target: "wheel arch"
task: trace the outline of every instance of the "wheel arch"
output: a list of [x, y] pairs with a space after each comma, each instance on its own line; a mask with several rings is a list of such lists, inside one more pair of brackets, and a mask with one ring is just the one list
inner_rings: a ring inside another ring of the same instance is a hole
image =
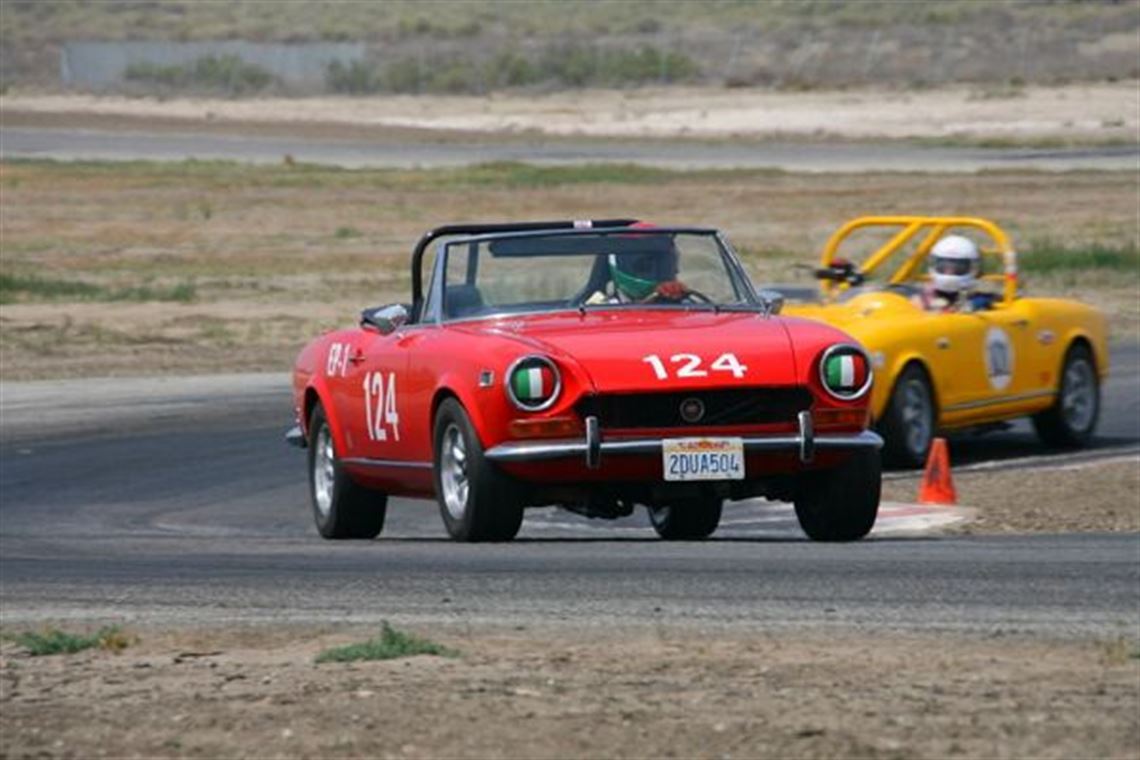
[[330, 403], [331, 395], [328, 388], [323, 386], [319, 379], [306, 387], [303, 395], [302, 420], [306, 438], [311, 434], [310, 428], [310, 420], [313, 412], [319, 404], [322, 408], [332, 436], [335, 450], [342, 453], [337, 455], [342, 457], [347, 448], [347, 443], [344, 430], [334, 405]]
[[922, 356], [916, 353], [901, 354], [892, 364], [893, 371], [885, 374], [884, 380], [889, 380], [885, 391], [880, 398], [876, 400], [873, 416], [876, 423], [881, 420], [893, 396], [899, 380], [906, 371], [913, 366], [918, 368], [925, 376], [931, 392], [931, 401], [933, 408], [935, 425], [938, 426], [941, 406], [939, 391], [932, 372], [930, 368]]
[[[428, 421], [428, 429], [434, 431], [435, 422], [439, 408], [446, 399], [450, 398], [454, 399], [462, 406], [479, 438], [482, 445], [487, 446], [486, 432], [484, 415], [480, 406], [470, 394], [460, 389], [457, 384], [444, 380], [437, 388], [433, 394], [430, 409], [430, 417]], [[434, 432], [432, 444], [434, 453]]]
[[1083, 347], [1088, 350], [1093, 362], [1093, 367], [1099, 377], [1102, 370], [1103, 364], [1092, 339], [1082, 332], [1077, 332], [1069, 337], [1064, 350], [1061, 354], [1061, 363], [1057, 370], [1063, 369], [1064, 363], [1071, 351], [1078, 347]]

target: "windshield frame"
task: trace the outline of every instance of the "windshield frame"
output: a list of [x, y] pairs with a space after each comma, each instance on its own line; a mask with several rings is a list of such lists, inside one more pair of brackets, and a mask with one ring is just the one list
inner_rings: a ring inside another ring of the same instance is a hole
[[[598, 228], [542, 229], [449, 236], [440, 242], [430, 278], [430, 291], [427, 295], [423, 321], [440, 324], [566, 312], [580, 312], [604, 310], [661, 309], [695, 311], [725, 311], [759, 309], [765, 308], [736, 253], [721, 231], [715, 228], [692, 226], [655, 226], [646, 228], [612, 227]], [[741, 303], [723, 304], [655, 302], [649, 303], [567, 304], [563, 306], [534, 310], [505, 308], [482, 314], [452, 318], [446, 318], [441, 307], [445, 299], [447, 264], [450, 248], [454, 246], [477, 246], [499, 240], [535, 238], [628, 236], [632, 234], [649, 235], [669, 235], [686, 234], [711, 238], [714, 242], [727, 276], [733, 288], [742, 298]]]

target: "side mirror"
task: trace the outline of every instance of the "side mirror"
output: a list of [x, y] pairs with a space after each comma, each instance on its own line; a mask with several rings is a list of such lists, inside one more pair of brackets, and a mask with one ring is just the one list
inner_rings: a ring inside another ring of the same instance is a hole
[[780, 313], [784, 305], [785, 301], [784, 295], [779, 291], [767, 289], [763, 289], [758, 292], [758, 296], [764, 306], [767, 315], [776, 315]]
[[382, 335], [388, 335], [406, 323], [409, 318], [409, 312], [406, 306], [402, 304], [391, 304], [383, 306], [366, 309], [361, 313], [360, 323], [362, 327], [374, 329]]

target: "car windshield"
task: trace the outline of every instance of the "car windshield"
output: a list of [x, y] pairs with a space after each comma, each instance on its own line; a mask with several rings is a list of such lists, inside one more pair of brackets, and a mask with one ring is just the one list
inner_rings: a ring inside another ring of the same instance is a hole
[[754, 305], [754, 295], [734, 258], [714, 231], [659, 228], [600, 232], [574, 230], [475, 237], [451, 241], [444, 246], [441, 317], [446, 320], [475, 318], [495, 314], [575, 309], [650, 307], [675, 308], [714, 308]]

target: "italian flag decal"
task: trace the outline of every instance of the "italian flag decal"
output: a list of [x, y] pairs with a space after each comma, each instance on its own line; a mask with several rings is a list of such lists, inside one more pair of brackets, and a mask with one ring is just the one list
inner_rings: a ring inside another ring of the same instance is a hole
[[537, 402], [546, 399], [554, 390], [554, 378], [551, 369], [543, 364], [536, 366], [522, 366], [515, 371], [511, 381], [516, 398], [524, 402]]
[[827, 364], [825, 368], [825, 379], [828, 387], [834, 390], [846, 392], [860, 389], [867, 379], [867, 366], [863, 357], [853, 354], [839, 354], [828, 357]]

